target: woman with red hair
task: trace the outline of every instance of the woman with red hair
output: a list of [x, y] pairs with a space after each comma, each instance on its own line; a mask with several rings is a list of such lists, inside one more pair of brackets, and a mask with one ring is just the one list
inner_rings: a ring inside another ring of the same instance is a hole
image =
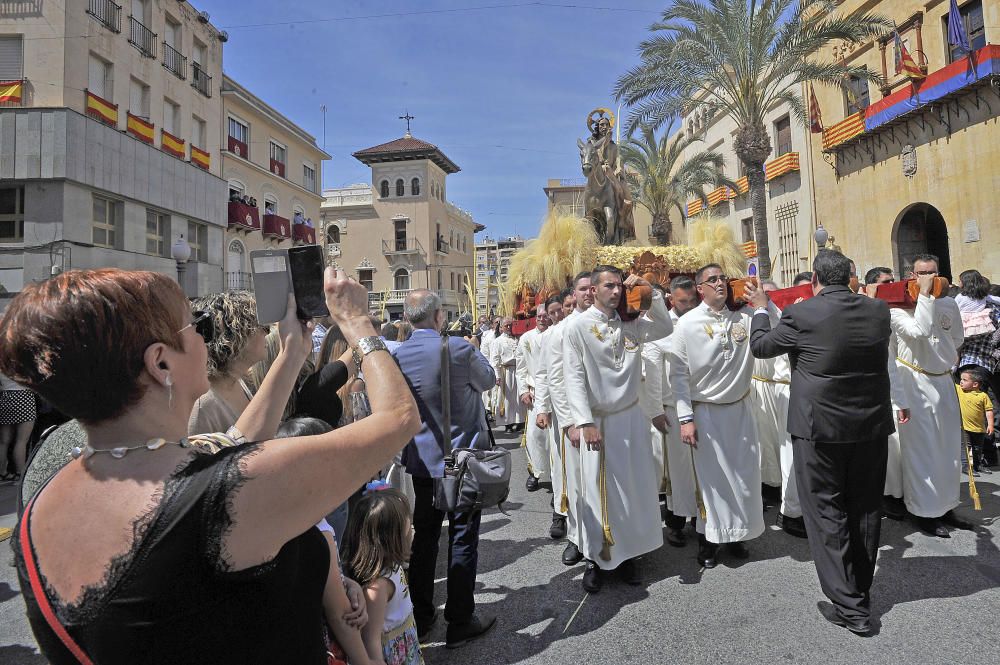
[[[44, 656], [52, 663], [326, 663], [327, 629], [343, 619], [329, 611], [330, 590], [325, 587], [332, 559], [325, 540], [313, 526], [391, 458], [420, 429], [417, 410], [403, 377], [388, 353], [372, 351], [362, 357], [372, 408], [372, 417], [323, 435], [236, 445], [213, 455], [186, 438], [188, 419], [195, 400], [208, 390], [205, 342], [213, 333], [210, 317], [192, 311], [177, 284], [162, 274], [105, 269], [69, 272], [25, 288], [10, 304], [0, 325], [0, 372], [39, 394], [84, 426], [88, 441], [27, 505], [16, 533], [15, 552], [29, 619]], [[296, 320], [292, 301], [279, 327], [282, 349], [257, 395], [283, 404], [311, 347], [309, 326]], [[375, 333], [368, 318], [366, 289], [330, 268], [325, 277], [326, 303], [351, 345], [370, 349]], [[241, 432], [265, 431], [260, 410], [247, 411], [236, 425]]]

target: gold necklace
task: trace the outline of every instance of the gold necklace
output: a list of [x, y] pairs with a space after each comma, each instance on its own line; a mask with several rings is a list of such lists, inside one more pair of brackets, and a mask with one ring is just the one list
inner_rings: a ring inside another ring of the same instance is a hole
[[143, 449], [154, 451], [163, 447], [168, 443], [173, 443], [183, 448], [187, 448], [191, 445], [186, 437], [176, 442], [169, 442], [165, 439], [161, 438], [151, 439], [145, 443], [134, 446], [119, 446], [108, 449], [96, 449], [88, 444], [82, 446], [74, 446], [70, 452], [70, 456], [74, 459], [78, 459], [82, 457], [85, 460], [98, 453], [106, 453], [117, 459], [122, 459], [131, 451]]

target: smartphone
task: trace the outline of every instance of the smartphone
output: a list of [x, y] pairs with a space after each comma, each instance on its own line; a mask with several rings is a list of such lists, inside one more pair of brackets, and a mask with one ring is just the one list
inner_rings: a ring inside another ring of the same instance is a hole
[[250, 257], [258, 322], [262, 325], [268, 325], [283, 319], [287, 308], [288, 295], [291, 291], [291, 284], [289, 275], [287, 250], [282, 249], [251, 250]]
[[304, 320], [320, 317], [329, 316], [329, 311], [325, 303], [324, 284], [324, 270], [325, 264], [322, 249], [318, 244], [292, 247], [287, 250], [292, 292], [295, 298], [298, 318]]

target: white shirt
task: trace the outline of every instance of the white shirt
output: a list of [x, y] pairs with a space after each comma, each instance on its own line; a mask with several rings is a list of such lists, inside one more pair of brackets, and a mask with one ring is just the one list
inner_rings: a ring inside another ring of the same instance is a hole
[[647, 339], [661, 339], [671, 334], [673, 325], [661, 295], [655, 291], [647, 317], [625, 322], [614, 312], [610, 318], [596, 307], [592, 307], [570, 321], [565, 333], [563, 367], [566, 393], [573, 424], [579, 426], [596, 423], [595, 415], [610, 414], [626, 410], [638, 401], [642, 387], [642, 346]]
[[948, 297], [936, 298], [920, 294], [914, 312], [897, 308], [890, 309], [892, 329], [896, 337], [898, 358], [906, 363], [917, 366], [931, 373], [940, 374], [949, 372], [959, 360], [958, 349], [965, 339], [960, 310], [954, 299]]

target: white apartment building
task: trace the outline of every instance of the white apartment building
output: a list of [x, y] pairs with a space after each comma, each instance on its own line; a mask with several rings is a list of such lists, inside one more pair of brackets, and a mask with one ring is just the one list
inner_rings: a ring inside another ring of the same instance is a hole
[[507, 283], [510, 260], [517, 251], [524, 247], [525, 241], [521, 236], [508, 236], [497, 239], [486, 237], [476, 243], [476, 287], [477, 316], [492, 316], [498, 312], [500, 300], [498, 285]]

